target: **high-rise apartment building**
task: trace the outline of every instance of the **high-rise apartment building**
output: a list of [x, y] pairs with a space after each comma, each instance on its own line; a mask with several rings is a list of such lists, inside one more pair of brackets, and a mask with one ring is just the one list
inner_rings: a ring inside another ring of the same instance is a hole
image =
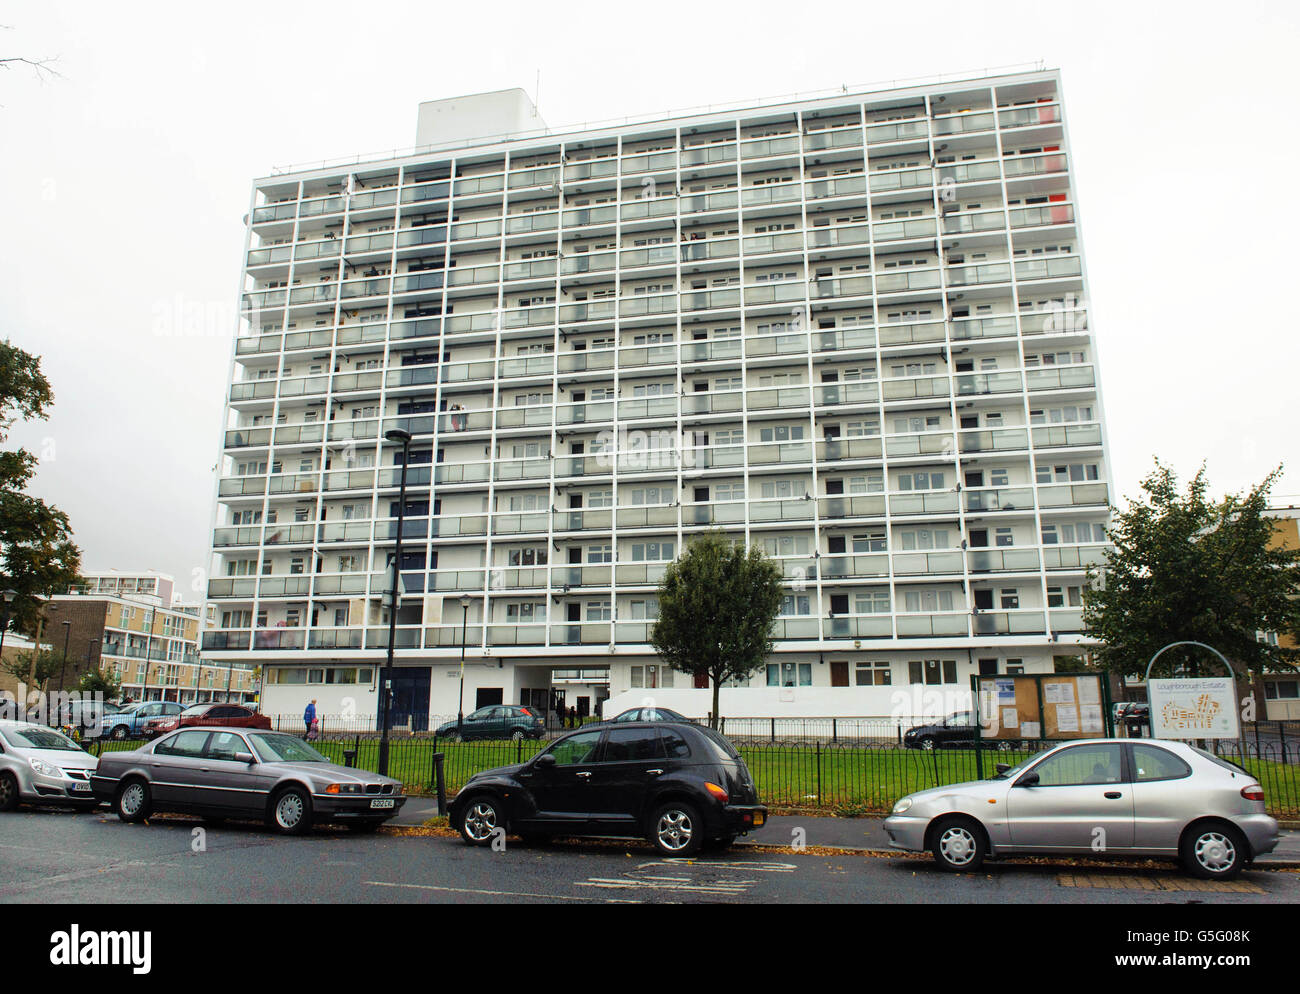
[[[397, 723], [457, 713], [462, 637], [467, 664], [464, 709], [496, 703], [632, 706], [647, 697], [694, 715], [708, 711], [709, 692], [659, 665], [647, 642], [663, 568], [702, 530], [719, 528], [776, 556], [788, 583], [771, 660], [746, 686], [723, 688], [727, 715], [909, 715], [959, 704], [973, 672], [1050, 671], [1057, 656], [1078, 655], [1085, 570], [1101, 560], [1110, 493], [1087, 292], [1058, 73], [1045, 71], [859, 93], [569, 132], [548, 132], [510, 92], [422, 106], [420, 149], [407, 156], [281, 173], [255, 181], [214, 529], [216, 629], [204, 637], [209, 655], [264, 665], [263, 711], [294, 713], [313, 697], [321, 710], [373, 715], [388, 633], [385, 572], [393, 555], [403, 450], [383, 439], [395, 427], [411, 432], [393, 682]], [[503, 137], [531, 119], [539, 130]]]

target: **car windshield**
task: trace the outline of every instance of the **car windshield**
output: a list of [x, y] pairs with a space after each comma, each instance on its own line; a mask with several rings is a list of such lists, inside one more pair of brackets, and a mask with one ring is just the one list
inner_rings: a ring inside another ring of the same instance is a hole
[[7, 729], [3, 734], [5, 739], [11, 747], [22, 749], [36, 749], [66, 751], [81, 751], [80, 747], [61, 733], [53, 729], [41, 728], [25, 728], [23, 729]]
[[279, 733], [257, 733], [249, 735], [249, 739], [262, 762], [329, 763], [330, 760], [295, 736]]
[[202, 714], [208, 710], [209, 706], [208, 704], [190, 706], [180, 713], [181, 716], [197, 716]]

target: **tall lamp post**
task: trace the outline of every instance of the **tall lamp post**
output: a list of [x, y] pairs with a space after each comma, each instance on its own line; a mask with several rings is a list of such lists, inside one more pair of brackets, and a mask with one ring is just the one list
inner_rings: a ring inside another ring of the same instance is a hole
[[[65, 638], [58, 690], [62, 696], [64, 689], [64, 682], [68, 660], [68, 645], [70, 633], [71, 621], [65, 619], [62, 623], [65, 633]], [[63, 705], [61, 697], [59, 716], [60, 720], [57, 724], [62, 724], [62, 711]]]
[[467, 613], [471, 598], [467, 595], [461, 595], [460, 602], [463, 609], [460, 667], [460, 681], [457, 730], [458, 738], [463, 739], [463, 703], [467, 621]]
[[385, 440], [402, 447], [402, 461], [397, 514], [395, 548], [389, 596], [389, 627], [387, 645], [386, 664], [380, 674], [381, 714], [381, 733], [378, 758], [378, 773], [387, 776], [389, 761], [390, 674], [394, 664], [395, 629], [398, 610], [405, 498], [411, 436], [409, 432], [401, 429], [393, 429], [385, 433]]
[[[3, 662], [3, 650], [4, 638], [11, 620], [10, 612], [12, 603], [17, 596], [17, 591], [13, 589], [6, 589], [0, 596], [3, 602], [3, 607], [0, 611], [0, 662]], [[17, 695], [15, 695], [15, 710], [14, 719], [18, 719], [22, 716], [18, 710], [18, 702]]]

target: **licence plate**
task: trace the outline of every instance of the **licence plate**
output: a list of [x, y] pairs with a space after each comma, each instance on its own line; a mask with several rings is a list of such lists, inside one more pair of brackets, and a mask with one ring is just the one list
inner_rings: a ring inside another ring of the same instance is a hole
[[78, 782], [74, 782], [72, 786], [72, 791], [78, 793], [89, 793], [91, 790], [91, 785], [88, 783]]
[[762, 812], [755, 812], [753, 820], [753, 824], [757, 827], [763, 825], [765, 821], [765, 814]]
[[370, 806], [372, 810], [381, 809], [392, 809], [394, 806], [394, 799], [375, 799], [371, 801]]

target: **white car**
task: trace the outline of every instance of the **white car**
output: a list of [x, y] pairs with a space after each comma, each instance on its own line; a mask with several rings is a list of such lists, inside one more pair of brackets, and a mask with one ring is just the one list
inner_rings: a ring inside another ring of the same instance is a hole
[[941, 868], [954, 871], [978, 871], [986, 856], [1021, 854], [1119, 855], [1177, 858], [1191, 874], [1210, 879], [1229, 879], [1256, 857], [1274, 850], [1279, 838], [1277, 822], [1266, 813], [1263, 791], [1255, 777], [1239, 766], [1187, 744], [1164, 740], [1095, 739], [1065, 743], [1012, 767], [999, 765], [995, 778], [925, 790], [900, 799], [883, 825], [895, 849], [932, 852]]
[[90, 775], [98, 767], [98, 760], [58, 730], [41, 725], [23, 722], [0, 721], [0, 811], [12, 811], [22, 804], [53, 804], [90, 809], [99, 806], [91, 788]]

